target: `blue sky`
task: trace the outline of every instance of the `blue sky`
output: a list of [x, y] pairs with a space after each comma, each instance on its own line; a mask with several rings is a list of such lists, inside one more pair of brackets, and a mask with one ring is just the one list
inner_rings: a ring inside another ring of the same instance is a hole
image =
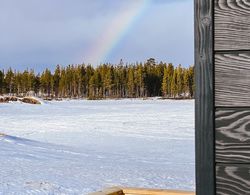
[[58, 64], [64, 65], [83, 63], [91, 63], [96, 66], [101, 62], [105, 62], [118, 63], [122, 58], [124, 62], [129, 62], [144, 61], [152, 56], [158, 61], [172, 62], [176, 65], [181, 64], [185, 66], [193, 64], [193, 0], [151, 0], [147, 7], [130, 22], [129, 27], [125, 27], [123, 31], [113, 43], [109, 50], [104, 57], [99, 56], [94, 59], [88, 59], [89, 51], [99, 47], [97, 39], [105, 39], [106, 33], [111, 28], [115, 30], [115, 26], [109, 25], [123, 13], [129, 12], [133, 7], [135, 3], [143, 3], [145, 0], [21, 0], [1, 0], [0, 13], [0, 24], [1, 28], [0, 39], [0, 67], [5, 69], [11, 66], [16, 69], [21, 70], [28, 68], [34, 68], [39, 71], [47, 67], [51, 68]]

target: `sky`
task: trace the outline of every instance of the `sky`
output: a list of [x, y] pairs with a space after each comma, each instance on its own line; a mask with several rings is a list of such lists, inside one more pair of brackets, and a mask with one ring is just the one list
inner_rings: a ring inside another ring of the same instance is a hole
[[0, 13], [0, 69], [6, 69], [10, 67], [19, 70], [30, 68], [40, 71], [46, 68], [53, 68], [58, 64], [65, 66], [72, 64], [90, 63], [96, 66], [102, 63], [111, 63], [118, 64], [122, 58], [124, 63], [143, 62], [152, 57], [158, 62], [162, 61], [176, 65], [180, 64], [187, 66], [194, 64], [194, 59], [193, 6], [193, 0], [21, 0], [1, 0]]

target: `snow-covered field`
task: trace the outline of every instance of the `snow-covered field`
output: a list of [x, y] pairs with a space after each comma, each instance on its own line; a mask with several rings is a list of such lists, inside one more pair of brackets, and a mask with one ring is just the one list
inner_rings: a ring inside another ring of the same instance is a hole
[[0, 194], [85, 194], [108, 187], [118, 186], [194, 190], [195, 181], [194, 176], [194, 100], [129, 100], [124, 100], [104, 100], [98, 101], [76, 100], [57, 102], [48, 102], [41, 105], [33, 105], [17, 103], [0, 104], [0, 133], [4, 133], [8, 136], [0, 136]]

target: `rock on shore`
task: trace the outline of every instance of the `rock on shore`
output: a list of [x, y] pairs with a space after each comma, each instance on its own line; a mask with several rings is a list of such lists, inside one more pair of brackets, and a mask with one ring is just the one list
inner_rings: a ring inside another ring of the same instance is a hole
[[6, 103], [18, 101], [25, 103], [34, 104], [41, 104], [41, 103], [37, 98], [31, 97], [25, 97], [21, 98], [13, 96], [0, 96], [0, 103]]

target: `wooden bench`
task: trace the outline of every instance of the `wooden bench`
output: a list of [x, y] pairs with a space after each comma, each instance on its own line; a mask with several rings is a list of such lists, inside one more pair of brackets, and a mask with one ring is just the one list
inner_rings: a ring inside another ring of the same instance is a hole
[[89, 194], [90, 195], [192, 195], [196, 194], [194, 192], [182, 191], [172, 190], [154, 189], [135, 188], [128, 188], [116, 187], [112, 187], [114, 188], [109, 188], [102, 191]]

